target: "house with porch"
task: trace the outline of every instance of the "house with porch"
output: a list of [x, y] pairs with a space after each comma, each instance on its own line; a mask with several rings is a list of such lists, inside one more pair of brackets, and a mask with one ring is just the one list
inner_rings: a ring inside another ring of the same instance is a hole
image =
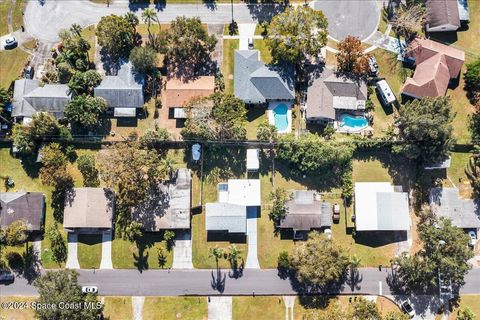
[[21, 220], [25, 222], [27, 229], [30, 234], [41, 232], [44, 226], [46, 205], [45, 202], [45, 195], [40, 192], [0, 192], [0, 228], [8, 227], [12, 223], [16, 221]]

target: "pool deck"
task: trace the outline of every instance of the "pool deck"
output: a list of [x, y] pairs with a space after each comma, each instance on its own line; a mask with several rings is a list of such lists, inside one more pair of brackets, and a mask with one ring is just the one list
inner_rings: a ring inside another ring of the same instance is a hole
[[275, 125], [274, 111], [272, 110], [280, 104], [284, 104], [288, 107], [287, 114], [287, 119], [288, 125], [286, 129], [281, 131], [279, 129], [278, 133], [280, 134], [284, 134], [291, 133], [292, 131], [292, 104], [294, 103], [287, 101], [273, 101], [269, 102], [267, 111], [266, 111], [269, 123], [269, 124], [274, 125]]

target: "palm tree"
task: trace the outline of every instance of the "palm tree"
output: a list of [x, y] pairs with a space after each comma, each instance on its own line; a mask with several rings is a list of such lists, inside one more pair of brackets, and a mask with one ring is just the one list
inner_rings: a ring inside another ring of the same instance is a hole
[[219, 268], [218, 264], [219, 260], [223, 255], [223, 249], [218, 247], [218, 246], [213, 247], [215, 248], [211, 248], [209, 249], [210, 253], [209, 256], [215, 258], [216, 262], [217, 269]]
[[165, 173], [167, 177], [171, 177], [172, 171], [173, 173], [175, 163], [176, 163], [174, 159], [170, 157], [167, 157], [162, 160], [162, 165]]
[[82, 27], [79, 25], [74, 23], [74, 24], [71, 25], [70, 30], [71, 32], [75, 34], [79, 37], [81, 37]]
[[349, 261], [352, 275], [356, 270], [357, 270], [360, 265], [361, 261], [361, 257], [360, 259], [355, 253], [354, 255], [350, 257], [350, 261]]
[[231, 244], [229, 248], [228, 258], [231, 264], [233, 269], [236, 269], [237, 263], [237, 261], [239, 257], [242, 252], [241, 250], [237, 248], [235, 244]]
[[147, 29], [149, 36], [149, 41], [152, 42], [152, 35], [150, 29], [151, 24], [152, 22], [156, 22], [159, 23], [157, 13], [154, 9], [150, 8], [146, 8], [142, 13], [142, 17], [143, 21], [147, 24]]
[[[138, 26], [139, 22], [138, 16], [131, 12], [129, 12], [125, 14], [125, 20], [128, 22], [132, 29], [132, 35], [137, 35], [136, 34], [136, 27]], [[137, 37], [133, 36], [132, 40], [135, 42]]]

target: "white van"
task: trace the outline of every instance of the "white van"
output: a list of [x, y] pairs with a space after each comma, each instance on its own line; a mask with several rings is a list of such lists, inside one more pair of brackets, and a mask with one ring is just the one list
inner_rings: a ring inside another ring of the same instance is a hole
[[385, 105], [389, 105], [396, 101], [396, 98], [388, 84], [385, 80], [381, 80], [376, 83], [376, 86], [377, 92], [382, 101]]

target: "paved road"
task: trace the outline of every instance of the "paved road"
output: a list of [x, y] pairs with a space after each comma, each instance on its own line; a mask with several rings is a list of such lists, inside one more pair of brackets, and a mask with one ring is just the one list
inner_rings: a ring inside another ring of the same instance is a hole
[[[108, 7], [104, 5], [93, 3], [87, 0], [73, 0], [65, 1], [47, 0], [43, 6], [39, 1], [28, 1], [24, 17], [26, 31], [36, 38], [46, 42], [58, 42], [58, 32], [62, 29], [69, 28], [74, 22], [83, 26], [91, 25], [98, 22], [102, 16], [113, 14], [122, 15], [131, 10], [140, 16], [143, 8], [141, 5], [130, 5], [124, 1], [116, 1]], [[173, 20], [179, 15], [183, 15], [189, 17], [200, 17], [203, 22], [210, 24], [223, 24], [231, 22], [232, 9], [230, 4], [218, 4], [214, 5], [198, 4], [169, 4], [164, 7], [157, 6], [158, 13], [158, 17], [161, 23], [169, 22]], [[234, 18], [237, 23], [249, 23], [256, 22], [260, 20], [268, 20], [274, 15], [283, 10], [283, 5], [262, 4], [258, 5], [234, 4], [233, 9]]]
[[[295, 295], [296, 293], [289, 280], [284, 280], [277, 276], [277, 270], [244, 270], [243, 276], [237, 279], [230, 278], [227, 270], [222, 270], [219, 282], [215, 270], [148, 270], [141, 273], [135, 270], [128, 270], [117, 269], [113, 270], [79, 270], [79, 284], [84, 285], [98, 285], [100, 295], [131, 296], [168, 296], [191, 295], [216, 295], [220, 293], [227, 295], [250, 295], [254, 292], [258, 295]], [[348, 285], [342, 288], [341, 293], [352, 293], [380, 295], [392, 295], [386, 282], [388, 270], [379, 271], [373, 268], [362, 268], [360, 273], [362, 280], [353, 291]], [[36, 289], [22, 278], [17, 278], [13, 284], [0, 286], [0, 290], [3, 296], [18, 295], [36, 295]], [[466, 278], [466, 285], [461, 289], [460, 294], [480, 294], [480, 269], [472, 269]], [[223, 281], [223, 290], [214, 289]], [[212, 280], [217, 284], [212, 287]]]

